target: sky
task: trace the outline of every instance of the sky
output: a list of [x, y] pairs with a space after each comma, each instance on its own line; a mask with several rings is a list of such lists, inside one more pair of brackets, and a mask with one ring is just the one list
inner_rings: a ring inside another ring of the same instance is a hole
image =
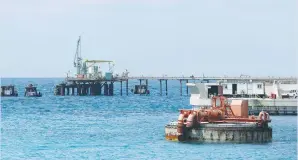
[[253, 76], [296, 76], [298, 71], [297, 40], [297, 4], [296, 0], [185, 0], [67, 0], [8, 0], [10, 1], [0, 0], [0, 77], [64, 77], [69, 70], [73, 75], [75, 71], [73, 63], [78, 37], [82, 35], [82, 55], [84, 59], [115, 60], [115, 73], [121, 73], [127, 69], [130, 76], [160, 76], [165, 74], [169, 76], [203, 76], [239, 76], [243, 74]]

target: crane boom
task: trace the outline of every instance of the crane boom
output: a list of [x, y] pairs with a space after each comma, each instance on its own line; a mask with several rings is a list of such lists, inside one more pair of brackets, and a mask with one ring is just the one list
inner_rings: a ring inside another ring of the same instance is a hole
[[74, 60], [74, 67], [78, 68], [77, 69], [77, 74], [81, 74], [82, 61], [81, 52], [81, 36], [79, 36], [79, 38], [77, 42], [77, 46], [75, 55]]

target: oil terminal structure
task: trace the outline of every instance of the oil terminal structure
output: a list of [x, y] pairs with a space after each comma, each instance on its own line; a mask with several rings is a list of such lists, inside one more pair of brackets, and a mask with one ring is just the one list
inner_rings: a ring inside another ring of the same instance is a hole
[[[248, 115], [248, 100], [234, 100], [230, 103], [227, 102], [227, 98], [221, 95], [211, 97], [211, 107], [207, 92], [208, 88], [208, 84], [200, 84], [188, 83], [191, 93], [190, 102], [193, 107], [192, 109], [181, 109], [177, 122], [171, 122], [165, 126], [165, 138], [171, 141], [188, 142], [186, 141], [207, 142], [224, 142], [247, 143], [264, 143], [272, 141], [272, 129], [269, 125], [271, 121], [269, 114], [265, 111], [261, 111], [258, 116]], [[222, 90], [222, 86], [218, 86], [218, 90]], [[220, 105], [217, 105], [216, 101], [220, 101]]]

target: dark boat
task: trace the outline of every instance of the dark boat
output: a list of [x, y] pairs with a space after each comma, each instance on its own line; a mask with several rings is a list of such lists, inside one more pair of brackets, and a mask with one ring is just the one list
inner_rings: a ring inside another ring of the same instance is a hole
[[14, 85], [11, 85], [7, 86], [1, 86], [1, 92], [0, 90], [1, 94], [1, 97], [17, 97], [18, 95], [18, 93]]
[[37, 92], [37, 88], [35, 87], [31, 84], [29, 84], [28, 87], [25, 87], [25, 95], [23, 96], [28, 97], [42, 97], [42, 94], [39, 92]]
[[150, 92], [147, 87], [147, 85], [135, 85], [135, 89], [133, 90], [134, 89], [130, 90], [135, 94], [139, 94], [146, 95], [150, 94]]

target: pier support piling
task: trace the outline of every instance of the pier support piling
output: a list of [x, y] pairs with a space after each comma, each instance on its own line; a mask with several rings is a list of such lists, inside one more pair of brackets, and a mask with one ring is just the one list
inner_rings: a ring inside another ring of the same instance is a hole
[[70, 95], [74, 95], [74, 86], [72, 86], [72, 94]]
[[128, 97], [128, 78], [126, 81], [126, 94]]
[[[141, 90], [142, 79], [139, 80], [140, 82], [139, 90]], [[141, 95], [141, 91], [139, 91], [140, 96]]]
[[180, 94], [182, 97], [182, 80], [180, 78]]
[[146, 95], [148, 92], [148, 79], [146, 79]]
[[108, 85], [106, 81], [103, 85], [104, 87], [104, 95], [107, 96], [108, 96]]
[[160, 96], [162, 96], [162, 80], [160, 80]]
[[[188, 96], [188, 86], [186, 86], [186, 92]], [[186, 80], [186, 83], [188, 83], [188, 80]]]
[[122, 97], [122, 79], [120, 82], [120, 94]]
[[113, 82], [111, 82], [108, 87], [109, 95], [109, 96], [113, 96]]
[[68, 85], [67, 87], [67, 95], [71, 94], [70, 93], [70, 89]]
[[166, 90], [166, 95], [168, 95], [168, 94], [167, 81], [168, 80], [165, 80]]

